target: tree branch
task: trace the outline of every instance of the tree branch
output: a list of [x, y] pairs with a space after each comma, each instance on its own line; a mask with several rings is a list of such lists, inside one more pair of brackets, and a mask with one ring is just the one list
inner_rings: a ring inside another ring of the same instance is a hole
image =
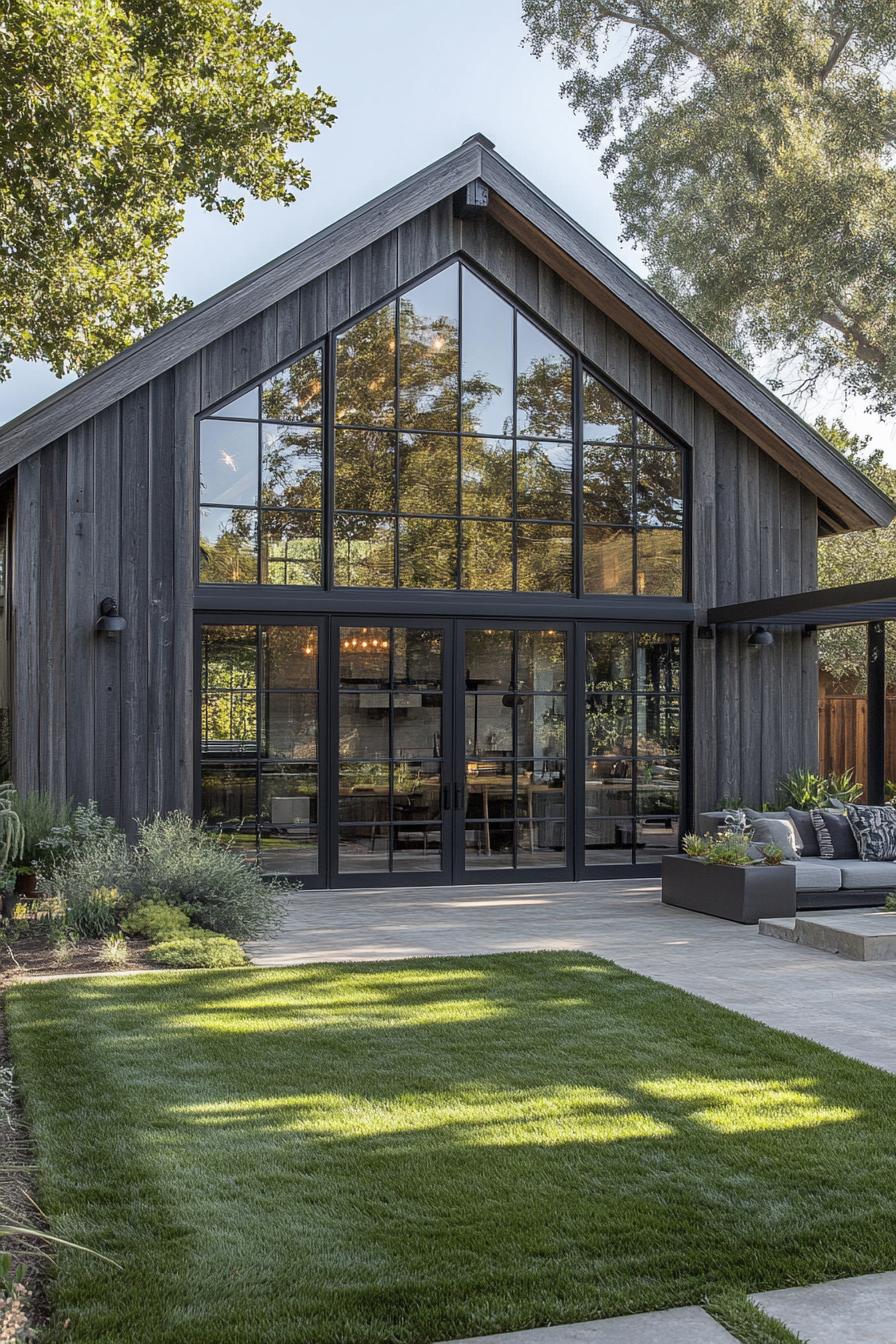
[[717, 73], [713, 63], [706, 53], [695, 47], [663, 22], [642, 3], [636, 0], [635, 7], [637, 14], [632, 14], [611, 8], [605, 4], [601, 6], [605, 18], [637, 28], [652, 32], [663, 37], [670, 43], [693, 57], [712, 73]]
[[886, 368], [887, 360], [885, 352], [870, 342], [862, 331], [857, 321], [849, 321], [835, 312], [825, 312], [820, 315], [820, 321], [854, 343], [857, 357], [864, 362], [880, 369]]
[[819, 82], [823, 84], [831, 72], [854, 34], [854, 29], [851, 27], [835, 37], [826, 61], [820, 73]]

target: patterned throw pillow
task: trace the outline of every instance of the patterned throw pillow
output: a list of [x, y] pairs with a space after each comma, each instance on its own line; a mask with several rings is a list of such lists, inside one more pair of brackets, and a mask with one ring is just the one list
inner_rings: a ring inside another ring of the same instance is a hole
[[856, 840], [860, 858], [865, 861], [896, 861], [896, 809], [889, 805], [881, 806], [857, 805], [849, 804], [846, 809], [846, 814]]
[[860, 856], [856, 839], [845, 810], [841, 811], [830, 809], [811, 809], [810, 815], [819, 840], [819, 856], [823, 858], [846, 859], [856, 859]]
[[819, 857], [823, 859], [834, 859], [834, 848], [831, 835], [827, 827], [824, 815], [819, 808], [809, 809], [809, 815], [816, 832], [818, 840]]

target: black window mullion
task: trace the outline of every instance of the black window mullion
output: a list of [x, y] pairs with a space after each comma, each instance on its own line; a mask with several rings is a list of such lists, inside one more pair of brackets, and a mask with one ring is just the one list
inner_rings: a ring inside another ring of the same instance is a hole
[[256, 862], [260, 865], [261, 855], [261, 759], [262, 743], [261, 739], [262, 705], [262, 681], [263, 657], [262, 650], [263, 632], [267, 627], [259, 624], [255, 626], [256, 638], [256, 716], [255, 745], [256, 787], [255, 810], [255, 838]]

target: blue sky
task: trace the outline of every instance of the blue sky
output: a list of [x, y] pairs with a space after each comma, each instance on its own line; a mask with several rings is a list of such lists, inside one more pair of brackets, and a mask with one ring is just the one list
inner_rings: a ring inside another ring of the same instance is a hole
[[[311, 146], [300, 151], [313, 172], [313, 185], [290, 208], [248, 202], [245, 221], [237, 228], [191, 205], [184, 232], [171, 249], [168, 289], [200, 301], [430, 162], [477, 130], [489, 135], [501, 153], [635, 269], [643, 270], [636, 253], [619, 243], [619, 226], [607, 181], [600, 176], [595, 155], [580, 141], [577, 119], [558, 95], [562, 74], [548, 59], [537, 60], [521, 44], [524, 33], [517, 0], [453, 0], [448, 6], [427, 0], [341, 0], [321, 5], [279, 0], [269, 10], [295, 34], [305, 88], [320, 84], [338, 98], [338, 121]], [[59, 384], [44, 367], [18, 362], [9, 381], [0, 385], [0, 424], [51, 392]], [[868, 433], [896, 460], [896, 431], [865, 415], [860, 404], [844, 407], [833, 388], [809, 406], [796, 407], [804, 414], [844, 415], [852, 427]]]

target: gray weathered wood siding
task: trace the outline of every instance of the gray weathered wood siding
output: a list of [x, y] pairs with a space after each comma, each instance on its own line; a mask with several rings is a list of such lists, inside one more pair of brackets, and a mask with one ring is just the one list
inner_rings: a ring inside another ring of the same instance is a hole
[[[18, 785], [97, 801], [124, 823], [158, 809], [193, 806], [193, 648], [194, 426], [196, 414], [438, 262], [461, 250], [525, 303], [690, 447], [692, 590], [698, 624], [711, 605], [801, 589], [815, 583], [816, 500], [808, 491], [615, 324], [492, 219], [460, 222], [448, 201], [437, 204], [118, 401], [18, 466], [14, 552], [14, 756]], [[780, 633], [773, 648], [747, 655], [744, 632], [725, 632], [713, 641], [693, 640], [693, 782], [697, 809], [734, 794], [753, 802], [769, 796], [780, 773], [796, 765], [813, 765], [817, 750], [817, 696], [813, 639]], [[104, 596], [116, 596], [130, 626], [121, 640], [99, 640], [92, 630]]]

